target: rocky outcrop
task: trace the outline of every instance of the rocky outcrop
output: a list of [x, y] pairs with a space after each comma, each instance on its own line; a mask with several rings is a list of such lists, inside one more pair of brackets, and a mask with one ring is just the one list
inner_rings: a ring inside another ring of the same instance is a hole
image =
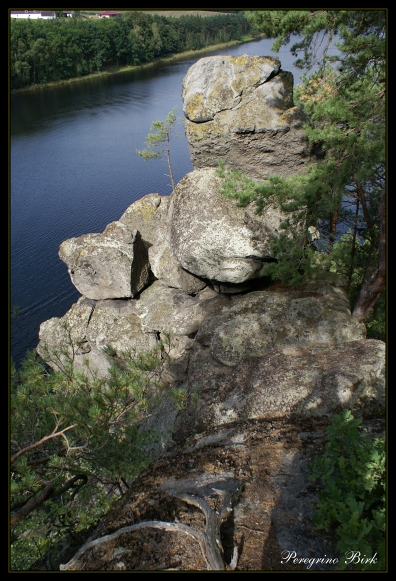
[[109, 299], [95, 302], [82, 297], [63, 317], [50, 319], [40, 325], [38, 352], [55, 369], [61, 368], [65, 363], [65, 358], [58, 352], [61, 346], [65, 347], [69, 357], [73, 357], [75, 366], [79, 369], [83, 369], [84, 359], [88, 359], [90, 366], [98, 369], [103, 376], [112, 363], [112, 359], [105, 353], [104, 348], [110, 346], [120, 354], [130, 349], [143, 353], [151, 352], [157, 340], [169, 332], [172, 337], [172, 347], [170, 354], [172, 358], [181, 357], [191, 346], [194, 337], [206, 319], [217, 314], [228, 301], [227, 297], [207, 288], [195, 296], [191, 296], [177, 289], [166, 286], [160, 281], [156, 281], [140, 294], [139, 300], [130, 301]]
[[88, 298], [96, 300], [108, 298], [129, 298], [134, 296], [146, 286], [149, 280], [148, 252], [137, 229], [132, 231], [126, 226], [119, 222], [111, 222], [101, 234], [88, 234], [67, 240], [60, 245], [59, 256], [66, 264], [72, 281], [80, 293]]
[[112, 299], [96, 301], [81, 297], [63, 317], [59, 318], [55, 317], [46, 321], [40, 325], [39, 342], [37, 349], [38, 354], [55, 370], [63, 369], [68, 361], [72, 360], [76, 370], [81, 371], [86, 370], [85, 362], [102, 376], [106, 376], [109, 368], [113, 363], [112, 358], [106, 353], [105, 348], [110, 346], [120, 354], [132, 349], [139, 353], [147, 353], [155, 347], [157, 340], [157, 332], [143, 331], [140, 318], [136, 315], [136, 305], [134, 301]]
[[167, 216], [170, 197], [161, 195], [154, 193], [145, 196], [128, 207], [122, 216], [120, 217], [119, 222], [127, 227], [131, 231], [138, 230], [147, 249], [158, 243], [166, 237], [167, 227]]
[[206, 57], [199, 60], [191, 67], [183, 80], [182, 91], [185, 130], [194, 168], [217, 167], [219, 158], [223, 160], [227, 168], [244, 172], [252, 178], [261, 180], [273, 175], [286, 176], [300, 172], [309, 161], [311, 153], [301, 125], [307, 120], [300, 108], [293, 105], [293, 77], [291, 73], [282, 71], [279, 59], [271, 57], [242, 55], [237, 57], [226, 56]]
[[[329, 416], [346, 408], [373, 424], [385, 416], [385, 345], [381, 341], [367, 340], [365, 326], [352, 317], [343, 279], [325, 271], [297, 289], [273, 283], [263, 275], [266, 262], [277, 260], [270, 252], [270, 241], [277, 236], [283, 217], [274, 207], [257, 216], [254, 206], [243, 208], [221, 193], [221, 178], [214, 168], [220, 155], [228, 168], [242, 170], [255, 180], [272, 176], [298, 173], [310, 157], [300, 124], [305, 120], [292, 101], [292, 75], [281, 70], [278, 58], [244, 57], [208, 57], [193, 65], [183, 81], [185, 124], [195, 170], [184, 177], [168, 198], [151, 193], [129, 207], [117, 222], [111, 223], [102, 234], [88, 234], [65, 241], [58, 251], [82, 297], [63, 317], [50, 319], [40, 326], [38, 353], [55, 369], [62, 369], [69, 358], [79, 370], [89, 367], [105, 377], [116, 352], [148, 353], [170, 333], [169, 359], [160, 376], [165, 398], [143, 427], [155, 430], [159, 438], [152, 450], [160, 457], [130, 487], [127, 493], [93, 533], [98, 542], [83, 548], [71, 562], [63, 561], [63, 570], [199, 569], [214, 568], [249, 570], [336, 569], [322, 564], [295, 567], [283, 558], [288, 550], [319, 559], [335, 548], [313, 533], [311, 518], [316, 494], [307, 484], [308, 461], [322, 445]], [[169, 387], [185, 394], [186, 406], [180, 410], [165, 388]], [[163, 521], [155, 538], [142, 521]], [[182, 541], [180, 533], [187, 533], [198, 543]]]
[[366, 333], [364, 325], [351, 317], [345, 292], [330, 286], [324, 289], [327, 293], [317, 292], [317, 284], [309, 284], [300, 291], [281, 292], [255, 291], [242, 296], [235, 296], [230, 305], [219, 314], [206, 321], [197, 335], [196, 340], [201, 346], [208, 347], [212, 358], [225, 365], [233, 366], [247, 357], [258, 357], [273, 349], [294, 346], [303, 347], [309, 345], [334, 345], [364, 338]]
[[[59, 255], [68, 266], [72, 281], [84, 296], [60, 319], [54, 318], [41, 325], [37, 350], [56, 370], [66, 362], [58, 346], [68, 340], [66, 352], [80, 370], [86, 361], [104, 376], [113, 362], [108, 345], [119, 354], [126, 351], [145, 352], [151, 351], [157, 340], [171, 336], [170, 361], [163, 372], [161, 383], [182, 388], [189, 400], [199, 392], [202, 398], [196, 408], [177, 413], [166, 403], [168, 418], [165, 429], [159, 413], [154, 426], [162, 437], [157, 452], [183, 440], [193, 433], [234, 422], [283, 417], [292, 412], [305, 416], [330, 414], [344, 405], [357, 413], [384, 409], [383, 345], [365, 341], [365, 326], [352, 317], [342, 280], [328, 273], [298, 289], [285, 288], [275, 293], [262, 273], [265, 262], [277, 259], [271, 255], [270, 241], [277, 236], [284, 216], [274, 207], [258, 216], [253, 206], [241, 207], [221, 193], [222, 179], [214, 168], [206, 167], [190, 172], [182, 179], [168, 198], [152, 193], [131, 205], [117, 222], [111, 223], [102, 234], [89, 234], [68, 240], [61, 245]], [[282, 72], [277, 58], [244, 57], [212, 57], [200, 60], [190, 69], [183, 82], [183, 96], [186, 119], [200, 126], [221, 123], [222, 131], [246, 136], [248, 131], [270, 138], [287, 129], [282, 124], [293, 110], [291, 74]], [[213, 127], [207, 135], [221, 148], [224, 138]], [[265, 168], [268, 160], [256, 142], [255, 156]], [[295, 158], [295, 150], [285, 141], [286, 154]], [[286, 172], [297, 169], [280, 160]]]
[[382, 414], [385, 410], [385, 372], [384, 343], [374, 340], [361, 340], [340, 344], [334, 347], [313, 345], [309, 347], [291, 346], [275, 349], [259, 357], [246, 357], [235, 367], [222, 367], [212, 361], [204, 349], [195, 349], [190, 359], [188, 378], [188, 386], [191, 393], [195, 388], [200, 390], [200, 402], [195, 409], [182, 412], [178, 415], [173, 432], [174, 440], [184, 440], [192, 433], [209, 432], [219, 426], [225, 426], [247, 420], [270, 421], [275, 418], [284, 418], [291, 414], [306, 417], [323, 417], [338, 413], [344, 408], [352, 409], [355, 416]]

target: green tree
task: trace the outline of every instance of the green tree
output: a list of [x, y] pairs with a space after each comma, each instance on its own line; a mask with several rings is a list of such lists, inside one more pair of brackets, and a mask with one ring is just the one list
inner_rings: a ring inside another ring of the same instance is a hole
[[147, 147], [142, 150], [136, 149], [136, 153], [145, 160], [159, 158], [165, 153], [169, 170], [169, 175], [171, 182], [173, 191], [175, 187], [175, 183], [172, 168], [170, 154], [170, 144], [172, 135], [176, 135], [174, 129], [177, 120], [176, 118], [175, 111], [178, 107], [174, 107], [168, 114], [164, 122], [158, 120], [153, 122], [150, 129], [151, 133], [149, 133], [145, 139]]
[[[255, 200], [260, 211], [269, 203], [277, 199], [285, 211], [307, 208], [304, 233], [311, 224], [320, 231], [322, 239], [316, 248], [322, 251], [323, 264], [332, 262], [332, 270], [345, 267], [336, 263], [331, 256], [340, 227], [350, 230], [351, 235], [343, 244], [349, 244], [349, 264], [348, 281], [352, 280], [355, 268], [356, 245], [366, 244], [367, 252], [365, 266], [361, 270], [359, 289], [353, 307], [353, 315], [360, 321], [368, 321], [385, 288], [385, 205], [386, 197], [385, 174], [385, 146], [386, 114], [385, 91], [386, 61], [386, 10], [356, 10], [247, 11], [245, 15], [258, 31], [275, 40], [273, 50], [277, 51], [296, 35], [298, 39], [291, 48], [292, 55], [298, 57], [295, 65], [306, 71], [302, 84], [295, 89], [295, 102], [303, 108], [310, 118], [304, 128], [312, 146], [320, 149], [322, 156], [306, 173], [287, 179], [273, 178], [257, 186], [249, 196], [243, 191], [239, 197], [241, 204]], [[289, 248], [278, 239], [278, 264], [269, 265], [273, 275], [281, 273], [287, 277], [290, 254], [290, 237], [284, 236], [284, 242], [289, 241]], [[299, 255], [306, 265], [319, 258], [313, 253], [308, 257], [309, 239], [305, 235], [295, 238], [294, 256]], [[338, 55], [330, 55], [329, 48], [333, 42], [338, 49]]]
[[[106, 378], [100, 377], [87, 366], [83, 372], [77, 372], [73, 366], [73, 356], [80, 347], [75, 345], [48, 352], [48, 356], [60, 364], [61, 371], [53, 371], [33, 352], [29, 353], [18, 371], [12, 366], [11, 381], [11, 514], [12, 570], [26, 570], [42, 554], [55, 549], [57, 544], [66, 541], [73, 543], [79, 534], [95, 524], [114, 500], [128, 489], [128, 484], [151, 459], [148, 445], [155, 436], [144, 430], [143, 423], [163, 395], [163, 390], [158, 381], [162, 366], [168, 359], [169, 341], [158, 343], [152, 352], [138, 355], [131, 350], [120, 355], [109, 347], [107, 352], [114, 362]], [[172, 391], [178, 405], [183, 394]]]

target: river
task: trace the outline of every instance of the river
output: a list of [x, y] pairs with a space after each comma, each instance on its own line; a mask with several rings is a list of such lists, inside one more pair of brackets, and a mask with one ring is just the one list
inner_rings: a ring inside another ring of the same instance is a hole
[[[176, 106], [178, 117], [182, 116], [181, 90], [183, 77], [200, 56], [175, 62], [61, 86], [11, 96], [10, 104], [10, 308], [12, 313], [9, 337], [10, 355], [17, 365], [28, 350], [34, 350], [37, 344], [40, 323], [50, 318], [63, 316], [81, 296], [70, 281], [66, 266], [58, 257], [59, 246], [66, 239], [87, 233], [102, 232], [108, 223], [119, 219], [130, 204], [149, 193], [170, 194], [171, 189], [166, 159], [144, 161], [134, 152], [145, 147], [144, 140], [154, 119], [164, 120], [169, 111]], [[180, 122], [178, 130], [182, 137], [173, 140], [171, 146], [172, 164], [176, 184], [192, 169], [187, 142]], [[242, 55], [276, 55], [271, 50], [272, 41], [264, 39], [206, 54]], [[299, 72], [293, 65], [294, 59], [285, 47], [279, 54], [283, 70], [292, 71], [297, 83]]]

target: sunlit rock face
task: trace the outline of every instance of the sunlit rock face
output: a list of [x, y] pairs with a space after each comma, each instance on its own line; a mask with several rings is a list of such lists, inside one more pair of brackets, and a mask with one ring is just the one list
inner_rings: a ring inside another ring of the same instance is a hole
[[293, 104], [293, 75], [289, 72], [282, 71], [279, 59], [267, 56], [252, 56], [242, 55], [237, 57], [225, 56], [206, 57], [199, 60], [189, 69], [182, 83], [184, 126], [189, 145], [193, 168], [217, 167], [219, 158], [224, 161], [226, 168], [244, 172], [254, 179], [265, 179], [272, 175], [287, 176], [299, 173], [311, 159], [311, 151], [301, 125], [308, 120], [302, 110]]
[[243, 208], [237, 206], [234, 200], [228, 198], [221, 194], [222, 179], [217, 176], [215, 168], [205, 168], [188, 173], [180, 182], [173, 191], [169, 212], [170, 244], [172, 253], [183, 268], [199, 277], [227, 283], [242, 283], [258, 276], [258, 272], [266, 260], [271, 259], [270, 242], [277, 234], [282, 218], [281, 213], [276, 209], [269, 208], [259, 217], [251, 207]]
[[72, 282], [80, 293], [85, 297], [96, 300], [115, 298], [129, 298], [134, 296], [142, 290], [147, 284], [150, 276], [149, 271], [148, 252], [140, 234], [137, 230], [132, 231], [125, 225], [117, 221], [109, 224], [102, 233], [85, 234], [77, 238], [72, 238], [62, 243], [59, 250], [59, 257], [66, 263]]

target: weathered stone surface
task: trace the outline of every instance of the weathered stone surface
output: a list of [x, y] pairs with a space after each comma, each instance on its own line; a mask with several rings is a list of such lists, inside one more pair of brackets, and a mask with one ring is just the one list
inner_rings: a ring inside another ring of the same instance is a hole
[[143, 289], [149, 282], [149, 266], [147, 249], [138, 231], [132, 231], [125, 225], [117, 221], [109, 224], [103, 233], [86, 234], [76, 238], [72, 238], [62, 243], [59, 250], [59, 257], [66, 263], [72, 282], [80, 293], [90, 299], [98, 300], [112, 298], [124, 298], [133, 297]]
[[129, 350], [138, 354], [147, 352], [154, 348], [157, 340], [156, 333], [143, 332], [140, 319], [136, 313], [136, 301], [132, 300], [103, 300], [97, 302], [89, 322], [87, 330], [87, 338], [92, 346], [95, 346], [100, 353], [105, 347], [111, 346], [120, 354]]
[[82, 297], [63, 317], [50, 319], [40, 325], [38, 352], [53, 367], [57, 369], [65, 362], [64, 356], [54, 358], [53, 353], [66, 348], [69, 357], [74, 358], [74, 367], [79, 370], [84, 369], [84, 359], [88, 359], [90, 367], [104, 376], [113, 362], [111, 357], [104, 352], [104, 347], [111, 346], [120, 354], [129, 350], [136, 353], [150, 352], [155, 346], [157, 340], [165, 337], [166, 332], [171, 334], [171, 345], [169, 356], [176, 360], [168, 374], [164, 376], [164, 383], [181, 379], [179, 368], [184, 367], [179, 360], [186, 352], [190, 351], [194, 342], [193, 338], [206, 318], [216, 314], [230, 301], [227, 297], [207, 288], [194, 297], [188, 295], [179, 290], [164, 285], [159, 281], [155, 281], [151, 286], [141, 293], [139, 300], [107, 300], [95, 301]]
[[104, 352], [104, 348], [110, 346], [116, 350], [118, 354], [128, 351], [139, 353], [150, 352], [155, 346], [158, 336], [154, 333], [146, 332], [142, 330], [140, 318], [135, 314], [135, 301], [129, 300], [104, 300], [96, 302], [82, 297], [62, 318], [53, 318], [41, 324], [39, 334], [40, 341], [36, 351], [55, 369], [62, 369], [66, 361], [66, 357], [59, 352], [65, 349], [76, 370], [86, 370], [85, 361], [88, 361], [89, 366], [92, 370], [96, 370], [101, 376], [105, 376], [113, 362], [112, 358]]
[[278, 211], [270, 208], [260, 216], [254, 213], [251, 208], [239, 208], [235, 202], [218, 192], [222, 182], [214, 169], [207, 168], [190, 172], [179, 183], [173, 192], [169, 212], [171, 249], [177, 260], [184, 269], [200, 277], [227, 283], [241, 283], [256, 277], [265, 260], [271, 258], [269, 248], [270, 241], [277, 233], [282, 217]]
[[275, 76], [280, 70], [280, 60], [272, 57], [250, 57], [243, 55], [238, 57], [221, 56], [217, 57], [204, 57], [191, 66], [182, 82], [182, 95], [184, 103], [183, 109], [187, 118], [195, 122], [200, 123], [212, 120], [217, 113], [234, 108], [242, 102], [242, 93], [246, 90], [250, 96], [256, 88]]
[[155, 277], [168, 286], [177, 288], [188, 294], [195, 294], [201, 290], [206, 286], [206, 282], [183, 269], [174, 256], [170, 248], [168, 240], [167, 239], [150, 247], [149, 254], [150, 267]]
[[147, 195], [130, 205], [118, 221], [128, 227], [130, 231], [138, 230], [147, 248], [149, 248], [163, 239], [167, 231], [167, 216], [169, 201], [169, 197], [154, 193]]
[[288, 176], [300, 172], [309, 160], [310, 151], [301, 125], [307, 120], [301, 109], [293, 106], [293, 77], [291, 73], [282, 71], [279, 59], [271, 57], [242, 55], [237, 57], [225, 56], [204, 57], [191, 66], [183, 80], [182, 89], [184, 124], [194, 168], [216, 167], [219, 158], [223, 159], [227, 168], [241, 171], [256, 179], [265, 179], [272, 175]]
[[[224, 367], [222, 374], [219, 366], [212, 371], [211, 362], [204, 348], [190, 358], [188, 384], [190, 390], [201, 388], [201, 399], [195, 411], [181, 412], [177, 418], [173, 436], [175, 440], [184, 439], [192, 434], [214, 429], [213, 427], [250, 419], [268, 420], [293, 414], [309, 417], [320, 417], [338, 412], [345, 408], [351, 409], [356, 416], [385, 413], [385, 346], [383, 342], [371, 339], [350, 342], [330, 347], [286, 347], [272, 351], [260, 357], [246, 358], [233, 368]], [[206, 356], [206, 365], [202, 365]]]
[[195, 297], [188, 295], [177, 289], [171, 288], [163, 284], [159, 281], [155, 281], [152, 285], [141, 294], [139, 299], [136, 303], [136, 313], [140, 317], [143, 330], [150, 331], [170, 332], [174, 336], [187, 335], [195, 335], [205, 319], [218, 313], [228, 302], [228, 298], [213, 292], [204, 293], [200, 298], [200, 293]]
[[[232, 304], [221, 313], [205, 321], [196, 337], [199, 343], [210, 346], [211, 356], [222, 364], [233, 366], [246, 357], [258, 357], [268, 351], [282, 346], [333, 345], [365, 338], [366, 330], [364, 325], [351, 316], [345, 291], [324, 285], [312, 283], [307, 290], [284, 293], [261, 291], [252, 292], [245, 295], [232, 297]], [[324, 292], [318, 292], [318, 286]]]
[[194, 294], [205, 287], [206, 283], [183, 269], [178, 262], [170, 249], [169, 240], [169, 227], [168, 212], [170, 197], [157, 194], [150, 194], [133, 203], [124, 213], [119, 221], [127, 226], [131, 230], [138, 230], [148, 250], [151, 271], [155, 278], [159, 279], [166, 285], [180, 289], [189, 294]]
[[87, 336], [87, 327], [95, 307], [95, 301], [81, 297], [62, 318], [54, 317], [42, 323], [39, 330], [39, 342], [36, 349], [38, 354], [55, 370], [63, 370], [68, 361], [73, 361], [76, 369], [80, 371], [83, 367], [83, 362], [84, 358], [90, 358], [91, 346], [88, 341]]

